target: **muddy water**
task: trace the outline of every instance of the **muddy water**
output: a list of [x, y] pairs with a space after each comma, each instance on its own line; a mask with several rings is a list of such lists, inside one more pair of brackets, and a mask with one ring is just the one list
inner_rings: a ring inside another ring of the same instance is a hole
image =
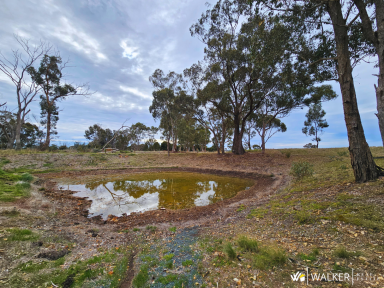
[[121, 176], [122, 175], [94, 176], [89, 176], [79, 179], [62, 179], [58, 181], [60, 189], [66, 189], [74, 191], [79, 191], [72, 196], [87, 197], [92, 200], [92, 204], [89, 210], [90, 217], [100, 215], [105, 219], [111, 214], [113, 215], [120, 216], [125, 213], [140, 212], [162, 208], [171, 209], [182, 209], [197, 206], [205, 206], [234, 196], [240, 191], [246, 189], [254, 184], [253, 180], [219, 176], [206, 174], [192, 173], [167, 172], [165, 173], [147, 173], [127, 175]]

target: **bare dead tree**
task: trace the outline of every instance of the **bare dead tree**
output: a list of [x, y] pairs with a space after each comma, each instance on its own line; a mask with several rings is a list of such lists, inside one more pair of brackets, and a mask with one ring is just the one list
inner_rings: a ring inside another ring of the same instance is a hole
[[28, 40], [17, 35], [13, 35], [21, 47], [21, 51], [18, 49], [12, 50], [13, 58], [11, 59], [7, 58], [4, 54], [0, 52], [0, 71], [3, 73], [12, 81], [16, 88], [17, 108], [15, 130], [10, 140], [13, 144], [16, 139], [16, 150], [21, 149], [21, 139], [20, 141], [21, 128], [25, 121], [26, 117], [31, 110], [27, 108], [34, 99], [41, 89], [29, 76], [28, 71], [41, 56], [49, 52], [52, 46], [42, 41], [38, 44], [34, 45], [30, 44]]
[[112, 139], [115, 139], [118, 134], [119, 131], [124, 128], [129, 127], [124, 125], [129, 119], [126, 119], [123, 123], [121, 127], [116, 131], [115, 132], [113, 137], [105, 144], [101, 150], [104, 150], [107, 145], [112, 141], [114, 140]]

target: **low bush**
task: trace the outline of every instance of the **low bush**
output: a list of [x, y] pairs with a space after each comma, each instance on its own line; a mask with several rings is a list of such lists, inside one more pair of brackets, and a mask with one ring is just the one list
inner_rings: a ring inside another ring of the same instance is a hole
[[258, 243], [256, 240], [248, 239], [247, 237], [243, 236], [239, 238], [238, 243], [239, 246], [246, 251], [253, 252], [258, 252]]
[[297, 180], [301, 180], [306, 177], [312, 177], [314, 172], [313, 165], [307, 162], [303, 161], [304, 162], [295, 162], [293, 163], [290, 171], [290, 175], [291, 175]]
[[271, 246], [264, 246], [266, 247], [261, 247], [259, 253], [257, 253], [254, 257], [254, 266], [258, 269], [264, 270], [275, 266], [281, 266], [285, 264], [287, 260], [287, 257], [285, 251], [280, 248]]
[[225, 251], [227, 255], [230, 260], [234, 260], [235, 259], [237, 255], [235, 251], [230, 243], [227, 243], [224, 248], [224, 252]]

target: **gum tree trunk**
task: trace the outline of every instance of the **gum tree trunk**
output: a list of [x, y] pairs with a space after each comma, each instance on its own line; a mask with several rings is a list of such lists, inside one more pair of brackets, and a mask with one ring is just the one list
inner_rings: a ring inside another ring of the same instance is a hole
[[384, 147], [384, 0], [375, 0], [376, 10], [376, 17], [377, 27], [377, 41], [378, 39], [377, 47], [377, 51], [379, 62], [379, 69], [378, 86], [375, 86], [377, 103], [377, 109], [378, 113], [377, 114], [382, 141]]
[[353, 0], [355, 4], [359, 11], [359, 15], [362, 22], [362, 31], [366, 39], [370, 41], [374, 46], [376, 50], [376, 54], [378, 55], [379, 71], [378, 80], [378, 84], [375, 88], [377, 104], [377, 114], [380, 132], [382, 140], [384, 147], [384, 0], [374, 0], [376, 16], [377, 32], [373, 31], [371, 20], [369, 15], [368, 15], [366, 2], [362, 0]]
[[260, 136], [261, 140], [261, 144], [262, 154], [266, 153], [265, 152], [265, 148], [266, 140], [265, 142], [266, 132], [266, 124], [263, 120], [263, 123], [262, 134], [260, 135], [261, 137]]
[[245, 151], [242, 144], [243, 132], [244, 131], [240, 130], [240, 121], [239, 116], [240, 115], [236, 114], [234, 116], [234, 127], [235, 125], [234, 132], [234, 136], [233, 143], [232, 152], [237, 155], [241, 155], [245, 154]]
[[51, 114], [48, 108], [47, 115], [47, 122], [46, 126], [47, 124], [46, 140], [44, 146], [45, 149], [48, 149], [50, 145], [50, 134], [51, 130], [50, 132], [51, 124]]
[[332, 21], [334, 31], [336, 46], [338, 66], [338, 70], [339, 82], [342, 96], [344, 115], [348, 135], [350, 156], [356, 182], [365, 182], [369, 180], [373, 180], [377, 178], [379, 174], [377, 167], [374, 161], [369, 147], [366, 141], [363, 128], [361, 121], [357, 104], [356, 95], [352, 74], [352, 68], [349, 55], [348, 46], [348, 38], [346, 22], [343, 16], [340, 1], [329, 1], [327, 9]]
[[21, 148], [21, 127], [23, 123], [22, 118], [20, 114], [21, 113], [17, 113], [16, 124], [15, 136], [16, 144], [16, 150], [20, 150]]
[[225, 154], [225, 143], [226, 133], [225, 120], [223, 115], [222, 117], [222, 134], [221, 149], [221, 153], [224, 154]]

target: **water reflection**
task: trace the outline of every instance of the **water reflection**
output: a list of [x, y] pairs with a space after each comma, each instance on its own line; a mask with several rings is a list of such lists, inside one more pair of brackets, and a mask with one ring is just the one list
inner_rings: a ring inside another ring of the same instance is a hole
[[122, 179], [116, 179], [116, 175], [101, 179], [93, 179], [93, 178], [77, 180], [72, 179], [59, 181], [61, 188], [79, 192], [75, 193], [74, 196], [83, 197], [87, 197], [92, 200], [92, 204], [89, 210], [90, 216], [102, 215], [105, 220], [109, 214], [119, 216], [124, 213], [129, 214], [133, 212], [138, 212], [162, 208], [173, 209], [180, 209], [198, 206], [203, 206], [232, 197], [239, 191], [243, 190], [247, 187], [253, 185], [253, 181], [245, 179], [193, 173], [175, 173], [140, 174], [136, 174], [129, 176], [124, 175]]

